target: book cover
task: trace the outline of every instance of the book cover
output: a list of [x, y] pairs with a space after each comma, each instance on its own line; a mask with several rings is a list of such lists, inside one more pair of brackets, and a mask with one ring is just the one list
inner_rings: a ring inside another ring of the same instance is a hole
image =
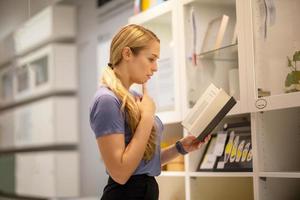
[[209, 135], [213, 130], [226, 115], [233, 107], [236, 103], [236, 100], [231, 96], [230, 96], [222, 89], [217, 88], [214, 84], [210, 84], [204, 93], [198, 100], [186, 117], [182, 123], [183, 127], [187, 129], [190, 133], [196, 136], [198, 140], [203, 141], [207, 135]]

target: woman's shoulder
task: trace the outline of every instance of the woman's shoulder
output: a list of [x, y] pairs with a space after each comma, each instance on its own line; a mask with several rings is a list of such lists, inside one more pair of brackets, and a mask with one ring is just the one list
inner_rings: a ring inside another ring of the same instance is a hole
[[97, 102], [101, 100], [104, 101], [108, 101], [117, 102], [119, 105], [120, 101], [119, 100], [113, 91], [111, 91], [108, 87], [101, 85], [97, 90], [94, 96], [94, 102]]
[[120, 113], [121, 104], [119, 100], [113, 92], [108, 88], [104, 86], [100, 86], [97, 90], [92, 101], [90, 105], [90, 115], [91, 119], [94, 119], [97, 114], [98, 116], [100, 112], [101, 114], [102, 115], [119, 115]]

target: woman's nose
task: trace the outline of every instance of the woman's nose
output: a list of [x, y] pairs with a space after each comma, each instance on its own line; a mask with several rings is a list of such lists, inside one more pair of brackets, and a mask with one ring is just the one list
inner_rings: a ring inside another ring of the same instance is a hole
[[158, 71], [157, 70], [157, 65], [158, 67], [157, 62], [155, 62], [152, 66], [151, 70], [154, 72]]

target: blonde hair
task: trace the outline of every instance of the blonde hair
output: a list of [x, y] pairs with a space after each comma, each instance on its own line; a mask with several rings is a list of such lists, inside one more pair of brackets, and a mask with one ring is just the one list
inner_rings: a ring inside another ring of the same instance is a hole
[[[158, 38], [154, 33], [147, 29], [141, 26], [133, 24], [129, 24], [131, 25], [124, 26], [114, 37], [111, 43], [110, 50], [110, 60], [109, 66], [106, 67], [103, 73], [102, 79], [102, 83], [115, 93], [116, 95], [122, 102], [121, 110], [127, 115], [125, 119], [130, 128], [132, 136], [133, 136], [140, 120], [141, 116], [140, 111], [134, 97], [122, 84], [120, 80], [113, 71], [113, 67], [117, 65], [121, 62], [122, 58], [122, 52], [125, 47], [129, 47], [135, 56], [138, 54], [140, 50], [145, 49], [151, 41], [155, 41], [160, 42]], [[156, 146], [156, 129], [154, 125], [153, 125], [149, 139], [143, 157], [144, 160], [147, 161], [151, 160], [155, 152]]]

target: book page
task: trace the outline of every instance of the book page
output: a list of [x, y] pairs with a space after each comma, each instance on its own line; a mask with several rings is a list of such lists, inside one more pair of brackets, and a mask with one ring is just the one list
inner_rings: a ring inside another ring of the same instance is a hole
[[228, 101], [230, 97], [222, 90], [219, 93], [208, 106], [200, 116], [198, 116], [196, 120], [195, 120], [190, 128], [191, 133], [198, 135], [202, 133], [203, 131], [208, 125], [215, 117], [218, 114]]
[[195, 122], [197, 118], [203, 114], [205, 110], [213, 100], [216, 96], [219, 90], [220, 89], [216, 88], [212, 83], [206, 90], [204, 93], [198, 100], [194, 106], [186, 117], [182, 123], [183, 126], [189, 130], [194, 122]]

